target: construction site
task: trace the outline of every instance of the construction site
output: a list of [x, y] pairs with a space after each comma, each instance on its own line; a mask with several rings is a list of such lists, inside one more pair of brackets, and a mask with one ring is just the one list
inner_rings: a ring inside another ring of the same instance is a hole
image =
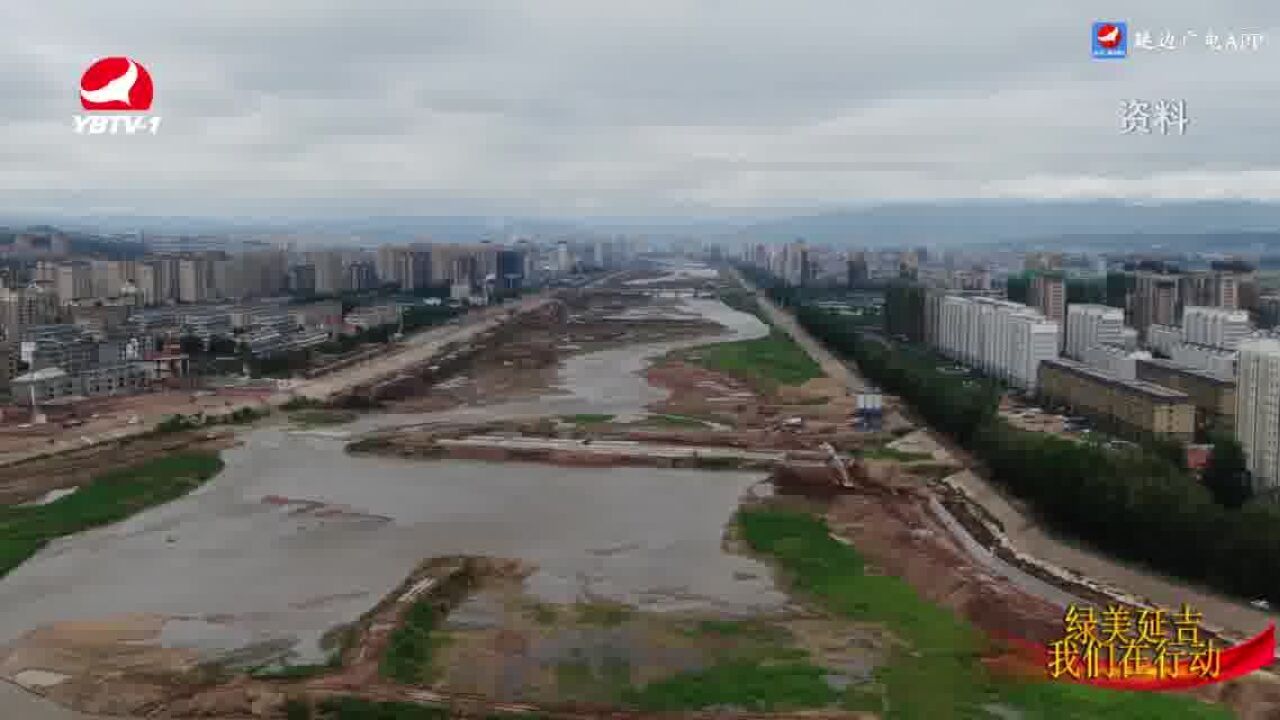
[[[1002, 684], [1009, 639], [1046, 643], [1061, 635], [1064, 606], [1073, 602], [1143, 604], [1145, 600], [1015, 551], [1002, 524], [974, 499], [966, 461], [916, 423], [895, 399], [863, 387], [840, 362], [805, 351], [731, 275], [694, 266], [616, 274], [599, 285], [542, 296], [410, 339], [398, 351], [304, 380], [265, 402], [280, 406], [291, 397], [358, 412], [323, 430], [269, 421], [245, 428], [169, 435], [39, 460], [40, 481], [0, 476], [5, 503], [24, 503], [85, 482], [94, 467], [194, 443], [219, 449], [225, 466], [207, 488], [119, 523], [63, 538], [0, 580], [0, 677], [76, 711], [127, 717], [336, 718], [344, 704], [412, 703], [458, 717], [758, 717], [804, 711], [826, 717], [925, 717], [909, 709], [972, 691], [992, 717], [1025, 717], [1026, 697]], [[823, 552], [856, 559], [857, 602], [840, 605], [793, 566], [786, 546], [769, 542], [770, 527], [815, 522]], [[1280, 683], [1259, 673], [1186, 696], [1223, 703], [1242, 717], [1270, 717], [1280, 706]], [[920, 640], [945, 630], [967, 638], [954, 657], [931, 664], [939, 649]], [[1226, 642], [1239, 637], [1229, 628], [1215, 628]]]

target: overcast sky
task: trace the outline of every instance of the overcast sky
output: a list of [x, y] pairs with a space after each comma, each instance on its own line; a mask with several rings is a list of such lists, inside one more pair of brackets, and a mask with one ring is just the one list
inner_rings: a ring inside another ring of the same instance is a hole
[[[908, 2], [694, 0], [485, 2], [267, 0], [204, 2], [44, 2], [6, 4], [0, 50], [0, 213], [291, 214], [390, 212], [411, 214], [718, 215], [863, 204], [888, 200], [981, 197], [1280, 198], [1280, 2], [1111, 2], [913, 0]], [[80, 74], [96, 57], [127, 54], [147, 66], [157, 86], [152, 113], [164, 117], [158, 136], [80, 136], [72, 133]], [[1090, 23], [1097, 19], [1127, 20], [1131, 29], [1198, 33], [1187, 48], [1157, 53], [1132, 50], [1127, 61], [1094, 61], [1089, 54]], [[1182, 137], [1121, 135], [1121, 99], [1186, 99], [1191, 125]], [[1257, 52], [1216, 53], [1202, 44], [1208, 32], [1263, 32], [1267, 39]]]

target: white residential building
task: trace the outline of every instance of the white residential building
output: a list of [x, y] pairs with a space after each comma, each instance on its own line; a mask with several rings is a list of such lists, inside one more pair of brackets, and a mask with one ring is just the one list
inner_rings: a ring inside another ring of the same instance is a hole
[[1059, 325], [1027, 306], [993, 298], [948, 296], [942, 299], [937, 347], [940, 352], [1017, 387], [1035, 391], [1040, 361], [1057, 357]]
[[1128, 350], [1133, 351], [1139, 349], [1139, 335], [1136, 328], [1125, 326], [1121, 328], [1120, 339], [1120, 345]]
[[1231, 350], [1235, 349], [1252, 330], [1248, 312], [1219, 307], [1188, 306], [1184, 309], [1182, 324], [1182, 338], [1184, 342]]
[[1247, 340], [1239, 346], [1239, 372], [1237, 388], [1236, 433], [1246, 455], [1248, 468], [1253, 475], [1255, 487], [1265, 489], [1280, 486], [1280, 339]]
[[1097, 345], [1119, 345], [1123, 342], [1122, 335], [1124, 313], [1122, 309], [1096, 304], [1070, 304], [1067, 309], [1064, 355], [1079, 360], [1084, 360], [1086, 351]]
[[1183, 342], [1175, 345], [1172, 349], [1170, 356], [1173, 361], [1184, 366], [1213, 373], [1225, 377], [1234, 377], [1236, 373], [1236, 367], [1238, 355], [1236, 351], [1209, 346]]
[[1137, 360], [1152, 360], [1152, 353], [1144, 351], [1129, 351], [1118, 345], [1094, 345], [1086, 350], [1083, 359], [1087, 365], [1122, 379], [1132, 381], [1137, 379]]
[[1180, 328], [1176, 326], [1153, 324], [1148, 327], [1146, 345], [1150, 349], [1172, 357], [1174, 347], [1182, 342], [1182, 333]]

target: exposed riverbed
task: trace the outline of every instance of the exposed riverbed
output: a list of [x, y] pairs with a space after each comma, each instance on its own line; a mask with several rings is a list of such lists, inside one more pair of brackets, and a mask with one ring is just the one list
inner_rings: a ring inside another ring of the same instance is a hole
[[[170, 618], [158, 640], [214, 659], [248, 647], [292, 649], [294, 661], [320, 660], [319, 638], [328, 628], [357, 618], [427, 556], [460, 553], [527, 559], [539, 568], [527, 581], [527, 590], [544, 603], [607, 599], [649, 609], [740, 614], [784, 604], [761, 563], [722, 551], [722, 536], [740, 495], [763, 474], [638, 468], [588, 469], [462, 461], [410, 461], [345, 454], [342, 437], [311, 436], [276, 427], [247, 431], [240, 446], [224, 451], [225, 471], [194, 494], [116, 524], [56, 541], [0, 582], [0, 642], [8, 642], [39, 626], [64, 620], [104, 618], [129, 613], [151, 613]], [[641, 414], [644, 405], [664, 397], [639, 374], [651, 357], [709, 340], [703, 338], [590, 353], [569, 358], [560, 371], [559, 392], [539, 399], [416, 416], [372, 415], [359, 421], [356, 430], [424, 420], [578, 413]], [[709, 300], [687, 300], [687, 308], [728, 328], [717, 340], [757, 337], [768, 331], [758, 319]]]

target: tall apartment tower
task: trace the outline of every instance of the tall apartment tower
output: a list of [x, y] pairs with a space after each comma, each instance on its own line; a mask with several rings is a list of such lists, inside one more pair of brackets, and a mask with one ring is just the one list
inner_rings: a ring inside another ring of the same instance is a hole
[[334, 294], [339, 293], [346, 289], [346, 277], [343, 270], [342, 256], [340, 252], [329, 250], [309, 253], [308, 258], [311, 264], [315, 269], [315, 292], [319, 294]]
[[1064, 354], [1076, 360], [1084, 360], [1086, 351], [1095, 346], [1102, 345], [1120, 345], [1124, 341], [1122, 336], [1124, 313], [1122, 309], [1096, 304], [1073, 304], [1067, 307]]
[[1061, 275], [1053, 274], [1040, 274], [1033, 278], [1031, 289], [1031, 304], [1050, 320], [1061, 323], [1065, 320], [1066, 297], [1065, 280]]
[[1184, 309], [1182, 323], [1182, 334], [1185, 342], [1225, 349], [1234, 350], [1239, 344], [1253, 329], [1247, 311], [1218, 307], [1189, 306]]
[[1236, 433], [1246, 455], [1248, 468], [1253, 475], [1255, 489], [1269, 489], [1280, 485], [1280, 340], [1270, 339], [1247, 340], [1239, 345]]

